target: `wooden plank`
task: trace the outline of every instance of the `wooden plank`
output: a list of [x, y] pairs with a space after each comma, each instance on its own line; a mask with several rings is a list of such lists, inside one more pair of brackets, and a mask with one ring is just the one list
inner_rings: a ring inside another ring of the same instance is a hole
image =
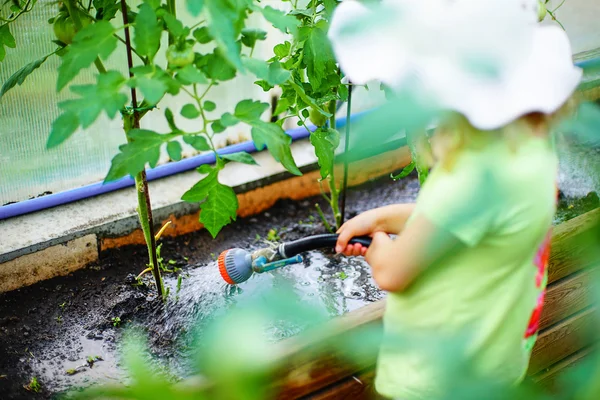
[[555, 393], [556, 394], [560, 392], [560, 384], [559, 380], [563, 374], [569, 372], [581, 364], [582, 361], [588, 356], [598, 350], [594, 347], [587, 347], [571, 355], [555, 364], [546, 370], [542, 371], [536, 375], [531, 377], [533, 381], [551, 393]]
[[274, 350], [282, 354], [278, 376], [272, 386], [279, 399], [299, 399], [353, 375], [357, 372], [371, 367], [375, 364], [377, 354], [376, 347], [366, 353], [358, 363], [349, 363], [347, 355], [339, 354], [335, 351], [335, 343], [340, 343], [350, 335], [358, 333], [360, 329], [372, 329], [376, 332], [382, 333], [381, 319], [385, 308], [385, 300], [367, 305], [354, 312], [342, 316], [330, 321], [328, 329], [321, 329], [315, 333], [289, 339], [276, 345]]
[[590, 270], [585, 270], [574, 274], [549, 286], [546, 293], [544, 306], [540, 322], [540, 330], [544, 329], [572, 315], [590, 305], [591, 305], [591, 285], [593, 272]]
[[594, 243], [589, 240], [585, 240], [585, 235], [600, 223], [600, 207], [561, 224], [554, 228], [551, 246], [551, 254], [549, 262], [549, 270], [548, 283], [551, 283], [567, 276], [579, 270], [597, 265], [587, 257]]
[[594, 325], [595, 314], [596, 310], [593, 308], [589, 308], [581, 312], [544, 331], [541, 331], [533, 351], [528, 373], [535, 374], [549, 367], [570, 355], [592, 344], [594, 339], [588, 334]]
[[368, 369], [334, 384], [318, 392], [304, 398], [308, 400], [331, 400], [344, 399], [365, 400], [369, 400], [375, 397], [374, 381], [375, 377], [375, 369]]

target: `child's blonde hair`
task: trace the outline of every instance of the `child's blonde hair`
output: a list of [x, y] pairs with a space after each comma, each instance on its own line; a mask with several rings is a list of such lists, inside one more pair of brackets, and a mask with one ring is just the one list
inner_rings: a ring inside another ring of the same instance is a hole
[[[489, 141], [490, 136], [472, 126], [462, 114], [452, 114], [441, 122], [437, 127], [432, 138], [430, 151], [426, 147], [426, 142], [422, 141], [419, 146], [424, 160], [431, 166], [435, 163], [440, 163], [441, 167], [446, 169], [451, 170], [461, 150], [468, 147], [472, 149], [481, 148]], [[524, 115], [511, 123], [492, 132], [496, 137], [506, 140], [513, 151], [517, 150], [520, 141], [529, 135], [538, 136], [547, 136], [552, 126], [556, 124], [566, 117], [573, 114], [579, 102], [573, 95], [561, 108], [551, 114], [546, 114], [539, 112], [535, 112]]]

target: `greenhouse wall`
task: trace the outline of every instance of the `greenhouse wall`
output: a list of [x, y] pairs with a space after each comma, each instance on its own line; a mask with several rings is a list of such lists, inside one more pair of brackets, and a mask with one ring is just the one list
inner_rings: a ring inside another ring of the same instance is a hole
[[[61, 59], [53, 56], [27, 79], [23, 85], [12, 90], [0, 100], [0, 182], [0, 205], [24, 200], [45, 194], [58, 192], [101, 181], [108, 170], [110, 161], [124, 141], [120, 118], [110, 120], [104, 116], [84, 132], [78, 132], [64, 144], [52, 150], [45, 150], [45, 144], [53, 121], [59, 114], [58, 102], [69, 98], [68, 89], [55, 93], [56, 71]], [[57, 47], [48, 39], [52, 34], [52, 26], [45, 22], [56, 13], [56, 4], [48, 0], [40, 0], [34, 10], [13, 25], [15, 37], [28, 41], [10, 50], [0, 68], [0, 81], [4, 81], [22, 65], [51, 53]], [[600, 33], [595, 27], [595, 17], [600, 11], [600, 3], [586, 0], [567, 0], [555, 14], [571, 37], [574, 55], [600, 49]], [[217, 87], [211, 97], [219, 107], [212, 113], [216, 116], [228, 111], [240, 100], [248, 98], [270, 102], [277, 92], [265, 92], [254, 84], [254, 77], [246, 74]], [[167, 106], [176, 113], [188, 100], [180, 95], [165, 99], [158, 110], [151, 112], [142, 120], [142, 127], [164, 133], [168, 128], [162, 115]], [[267, 58], [271, 55], [273, 46], [281, 40], [281, 33], [271, 28], [261, 19], [251, 17], [255, 26], [268, 31], [268, 40], [257, 43], [256, 56]], [[355, 91], [353, 111], [361, 111], [377, 105], [382, 101], [382, 94], [376, 86], [368, 91], [362, 88]], [[218, 146], [249, 140], [249, 127], [238, 125], [217, 136]], [[124, 48], [120, 46], [107, 63], [109, 68], [123, 70], [126, 64]], [[94, 70], [88, 69], [77, 78], [77, 83], [84, 84], [94, 79]], [[179, 117], [176, 122], [183, 128], [192, 130], [195, 122]], [[265, 0], [264, 4], [284, 9], [290, 4], [277, 0]], [[196, 150], [184, 144], [184, 158], [197, 154]], [[559, 6], [561, 1], [551, 0], [549, 10]], [[295, 120], [287, 120], [285, 128], [295, 127]], [[184, 3], [177, 12], [182, 16], [186, 15]], [[168, 156], [163, 154], [160, 163], [169, 162]], [[556, 24], [549, 16], [544, 24]], [[192, 18], [188, 16], [187, 21], [193, 26]], [[167, 43], [163, 37], [163, 47]]]

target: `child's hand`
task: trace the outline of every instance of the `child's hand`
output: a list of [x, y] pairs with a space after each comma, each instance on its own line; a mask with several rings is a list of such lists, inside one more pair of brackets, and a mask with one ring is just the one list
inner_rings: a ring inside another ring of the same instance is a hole
[[368, 248], [359, 244], [350, 244], [348, 243], [353, 237], [370, 235], [378, 230], [378, 220], [376, 210], [370, 210], [348, 221], [341, 226], [337, 232], [339, 235], [335, 249], [337, 253], [342, 253], [347, 256], [364, 256]]

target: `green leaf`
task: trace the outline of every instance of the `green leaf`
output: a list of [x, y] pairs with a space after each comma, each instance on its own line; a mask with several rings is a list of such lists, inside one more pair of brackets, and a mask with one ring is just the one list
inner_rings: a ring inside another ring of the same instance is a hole
[[264, 80], [258, 80], [253, 83], [260, 87], [266, 92], [274, 88], [274, 86]]
[[62, 59], [62, 62], [58, 69], [57, 91], [61, 90], [79, 74], [79, 72], [91, 65], [97, 57], [107, 59], [117, 47], [117, 40], [113, 35], [115, 30], [110, 23], [106, 21], [99, 21], [85, 27], [75, 35], [73, 42], [67, 49], [68, 50]]
[[278, 115], [286, 111], [293, 105], [294, 101], [289, 99], [285, 97], [281, 97], [277, 103], [277, 105], [273, 114]]
[[169, 156], [172, 160], [177, 161], [181, 160], [182, 156], [181, 154], [182, 152], [182, 147], [179, 141], [175, 140], [168, 142], [167, 147], [167, 151]]
[[243, 60], [245, 66], [258, 78], [265, 81], [272, 86], [281, 84], [287, 81], [291, 75], [290, 72], [282, 68], [281, 64], [277, 60], [268, 65], [265, 61], [244, 57]]
[[324, 110], [318, 105], [314, 99], [307, 95], [303, 87], [294, 82], [290, 80], [288, 82], [289, 84], [297, 94], [300, 98], [300, 99], [323, 115], [328, 118], [332, 116], [332, 114]]
[[238, 119], [244, 121], [259, 120], [262, 114], [269, 108], [269, 104], [258, 101], [248, 100], [242, 100], [237, 104], [234, 112], [234, 116]]
[[318, 90], [323, 80], [329, 71], [335, 70], [336, 64], [334, 55], [327, 37], [326, 27], [319, 23], [310, 29], [308, 37], [304, 44], [304, 61], [307, 66], [307, 74], [313, 90]]
[[204, 7], [204, 0], [186, 0], [187, 9], [190, 13], [191, 15], [195, 17], [199, 15], [202, 11]]
[[152, 59], [153, 59], [159, 49], [162, 30], [154, 10], [149, 4], [143, 3], [139, 8], [139, 12], [135, 22], [134, 31], [134, 42], [137, 52]]
[[243, 67], [240, 56], [240, 47], [237, 42], [247, 10], [247, 3], [241, 0], [205, 0], [205, 9], [207, 17], [209, 31], [215, 41], [217, 46], [222, 52], [225, 59], [239, 70], [243, 70]]
[[147, 4], [153, 9], [151, 10], [157, 11], [161, 6], [161, 0], [142, 0], [142, 2]]
[[181, 131], [176, 125], [174, 120], [174, 116], [172, 111], [168, 108], [166, 108], [164, 114], [169, 126], [172, 131], [177, 132]]
[[335, 151], [339, 145], [340, 135], [338, 131], [330, 128], [320, 128], [310, 134], [310, 141], [315, 149], [315, 153], [317, 157], [320, 170], [321, 178], [324, 179], [330, 175], [334, 167], [334, 161]]
[[206, 76], [197, 68], [191, 64], [184, 67], [177, 72], [176, 79], [186, 85], [191, 84], [204, 84], [208, 83]]
[[[163, 19], [166, 25], [169, 32], [176, 38], [183, 36], [186, 32], [186, 28], [185, 30], [183, 23], [170, 13], [163, 11], [162, 15], [162, 19]], [[187, 33], [189, 34], [189, 29]]]
[[95, 121], [103, 110], [104, 110], [109, 118], [114, 118], [119, 111], [124, 107], [128, 99], [126, 95], [120, 91], [126, 80], [118, 71], [108, 71], [97, 76], [97, 85], [76, 85], [71, 87], [71, 91], [79, 95], [79, 98], [64, 101], [59, 103], [59, 107], [78, 116], [82, 128], [87, 128]]
[[197, 183], [182, 196], [182, 200], [189, 202], [202, 202], [200, 206], [201, 211], [200, 216], [200, 221], [211, 234], [214, 238], [222, 228], [237, 218], [238, 200], [233, 189], [218, 182], [218, 169], [212, 169], [207, 176]]
[[208, 142], [204, 136], [196, 135], [184, 135], [183, 138], [184, 142], [190, 145], [195, 149], [199, 151], [206, 151], [211, 149], [211, 148]]
[[116, 14], [121, 9], [120, 0], [93, 0], [93, 5], [95, 10], [97, 10], [95, 18], [98, 20], [104, 20], [108, 21], [114, 18]]
[[233, 79], [236, 75], [237, 71], [236, 68], [229, 64], [217, 48], [213, 53], [206, 55], [200, 59], [200, 61], [197, 65], [210, 79], [218, 81], [227, 81]]
[[46, 144], [46, 148], [49, 149], [58, 146], [71, 136], [75, 132], [79, 126], [79, 120], [76, 114], [72, 112], [64, 112], [53, 122], [51, 132], [48, 139]]
[[16, 43], [15, 39], [10, 31], [8, 23], [4, 23], [0, 28], [0, 61], [3, 61], [5, 57], [6, 51], [4, 48], [5, 46], [9, 48], [16, 48]]
[[185, 105], [184, 105], [180, 112], [182, 116], [186, 118], [191, 119], [197, 118], [200, 114], [199, 110], [192, 104], [190, 103]]
[[268, 65], [265, 61], [257, 59], [247, 57], [243, 57], [242, 61], [245, 67], [258, 78], [267, 80], [268, 76]]
[[285, 13], [270, 6], [260, 9], [265, 19], [270, 22], [273, 26], [284, 33], [290, 33], [294, 36], [300, 23], [295, 17], [290, 15], [286, 15]]
[[274, 60], [269, 66], [269, 77], [268, 81], [274, 85], [279, 85], [287, 81], [291, 77], [291, 73], [283, 68], [280, 62]]
[[[231, 114], [230, 113], [226, 113], [221, 116], [220, 122], [224, 127], [228, 127], [233, 126], [239, 123], [239, 120]], [[247, 100], [250, 101], [252, 100]]]
[[212, 37], [209, 32], [207, 27], [202, 27], [195, 30], [194, 30], [193, 34], [194, 38], [201, 44], [205, 44], [208, 43], [212, 41]]
[[323, 0], [323, 4], [325, 9], [326, 17], [327, 15], [327, 20], [330, 20], [330, 18], [333, 13], [333, 12], [337, 6], [338, 2], [337, 0]]
[[135, 86], [140, 89], [144, 97], [144, 100], [150, 105], [154, 105], [159, 102], [167, 91], [167, 85], [161, 80], [155, 78], [139, 77], [135, 79]]
[[416, 165], [414, 161], [412, 161], [405, 167], [404, 167], [400, 173], [396, 175], [390, 174], [391, 179], [395, 181], [399, 180], [406, 177], [415, 169]]
[[266, 146], [274, 159], [282, 164], [287, 170], [296, 175], [302, 175], [297, 167], [291, 153], [290, 145], [292, 141], [291, 137], [285, 133], [279, 125], [262, 121], [260, 117], [270, 106], [266, 103], [262, 103], [258, 101], [248, 100], [243, 100], [236, 105], [234, 116], [227, 113], [220, 118], [224, 125], [235, 122], [239, 120], [246, 123], [252, 127], [251, 133], [255, 144], [258, 149], [264, 148]]
[[282, 44], [279, 44], [275, 46], [273, 50], [276, 57], [280, 59], [280, 60], [288, 56], [291, 50], [291, 44], [288, 40]]
[[139, 65], [141, 66], [137, 66], [130, 69], [131, 73], [135, 75], [135, 76], [148, 75], [154, 74], [155, 70], [154, 66], [150, 65]]
[[293, 139], [287, 135], [279, 125], [258, 120], [252, 121], [243, 121], [248, 123], [252, 126], [251, 135], [258, 149], [266, 146], [275, 160], [279, 162], [290, 172], [295, 175], [303, 175], [296, 165], [291, 152], [290, 145]]
[[259, 165], [256, 161], [251, 155], [246, 152], [236, 152], [238, 153], [227, 154], [223, 154], [222, 153], [221, 158], [228, 160], [242, 163], [250, 165]]
[[261, 41], [266, 40], [267, 36], [267, 32], [263, 31], [264, 30], [247, 28], [242, 30], [242, 34], [241, 43], [250, 48], [254, 48], [257, 41]]
[[224, 132], [226, 128], [221, 122], [222, 121], [215, 121], [211, 124], [211, 128], [214, 134], [215, 133], [219, 133]]
[[23, 83], [30, 74], [44, 63], [51, 54], [37, 60], [27, 64], [21, 68], [12, 75], [5, 81], [0, 90], [0, 99], [11, 89], [17, 85], [22, 85]]
[[214, 102], [210, 101], [205, 101], [203, 105], [204, 110], [208, 112], [211, 112], [215, 110], [216, 109], [216, 105]]
[[120, 151], [112, 160], [110, 169], [105, 179], [105, 182], [112, 181], [128, 175], [134, 176], [138, 173], [145, 169], [146, 163], [155, 168], [160, 156], [160, 148], [165, 141], [172, 137], [168, 135], [161, 135], [153, 131], [140, 129], [133, 129], [127, 134], [130, 139], [130, 142], [119, 147]]
[[208, 174], [213, 170], [213, 166], [207, 164], [203, 164], [196, 169], [199, 173], [204, 174]]
[[166, 85], [167, 89], [167, 93], [174, 95], [178, 94], [182, 85], [179, 81], [175, 79], [164, 71], [159, 68], [155, 66], [156, 67], [156, 71], [154, 75], [155, 79], [159, 79]]
[[361, 159], [368, 156], [368, 148], [374, 143], [383, 143], [391, 137], [399, 132], [417, 132], [426, 129], [427, 125], [439, 115], [439, 110], [419, 100], [419, 96], [408, 93], [399, 93], [393, 100], [388, 102], [368, 113], [363, 117], [351, 123], [351, 128], [353, 139], [350, 144], [350, 150], [356, 154], [356, 159]]

